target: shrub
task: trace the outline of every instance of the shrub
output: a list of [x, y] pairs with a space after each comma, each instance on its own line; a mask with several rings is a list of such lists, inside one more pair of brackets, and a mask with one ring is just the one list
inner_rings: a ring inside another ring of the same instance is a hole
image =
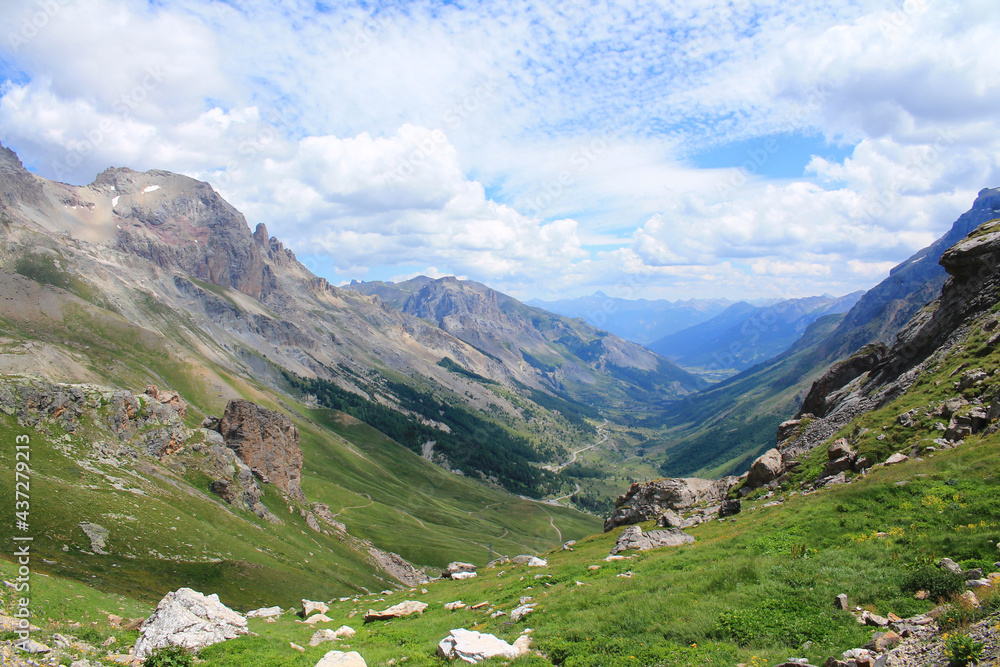
[[901, 587], [904, 591], [912, 593], [922, 590], [928, 591], [932, 600], [947, 598], [965, 589], [965, 579], [959, 574], [955, 574], [931, 565], [923, 565], [909, 573]]
[[967, 665], [976, 663], [982, 655], [984, 648], [984, 643], [975, 641], [967, 635], [959, 633], [954, 633], [950, 635], [946, 635], [944, 647], [945, 656], [949, 659], [949, 665], [952, 667], [966, 667]]
[[194, 657], [192, 653], [186, 649], [179, 647], [163, 647], [155, 650], [143, 663], [143, 667], [192, 667], [194, 663]]

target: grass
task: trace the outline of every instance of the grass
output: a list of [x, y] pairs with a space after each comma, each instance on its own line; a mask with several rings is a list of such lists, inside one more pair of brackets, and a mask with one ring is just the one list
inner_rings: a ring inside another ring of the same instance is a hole
[[[372, 667], [406, 659], [409, 665], [441, 665], [434, 655], [437, 643], [453, 628], [462, 627], [492, 633], [511, 642], [530, 626], [535, 646], [549, 658], [523, 657], [511, 665], [552, 664], [569, 666], [778, 664], [790, 657], [804, 657], [814, 664], [869, 641], [873, 629], [858, 625], [851, 614], [834, 609], [834, 596], [847, 593], [850, 603], [883, 615], [892, 612], [904, 617], [928, 611], [940, 600], [916, 600], [912, 592], [913, 575], [946, 554], [965, 567], [982, 566], [1000, 558], [1000, 509], [994, 501], [1000, 492], [1000, 442], [986, 439], [923, 460], [877, 470], [858, 482], [810, 494], [787, 496], [782, 506], [764, 508], [761, 501], [751, 502], [736, 519], [691, 528], [698, 541], [682, 547], [638, 553], [623, 561], [604, 561], [619, 531], [578, 540], [572, 551], [547, 552], [548, 568], [506, 565], [483, 570], [472, 580], [435, 582], [422, 589], [355, 597], [331, 604], [331, 628], [346, 624], [358, 631], [354, 638], [297, 652], [289, 648], [289, 641], [306, 647], [314, 630], [286, 614], [275, 624], [252, 619], [251, 628], [256, 634], [207, 648], [199, 654], [207, 666], [240, 664], [255, 667], [314, 665], [327, 650], [357, 650]], [[430, 605], [425, 614], [384, 623], [363, 624], [360, 617], [368, 608], [382, 608], [405, 599], [419, 599]], [[512, 610], [523, 596], [531, 596], [538, 606], [525, 620], [512, 624], [507, 616], [490, 618], [490, 609]], [[945, 510], [928, 498], [940, 498], [943, 487], [961, 495], [964, 508]], [[446, 611], [442, 604], [456, 600], [491, 603], [481, 610]], [[1000, 607], [1000, 597], [984, 597], [988, 613]], [[956, 628], [976, 620], [970, 616], [956, 620]], [[82, 615], [73, 608], [66, 618]]]

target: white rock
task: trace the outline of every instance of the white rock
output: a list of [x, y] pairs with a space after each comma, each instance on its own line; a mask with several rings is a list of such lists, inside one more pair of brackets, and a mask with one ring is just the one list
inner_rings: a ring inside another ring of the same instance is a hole
[[460, 580], [469, 579], [477, 577], [477, 572], [457, 572], [452, 574], [450, 578], [454, 580]]
[[510, 614], [511, 621], [516, 622], [533, 612], [536, 605], [536, 603], [531, 603], [522, 605], [512, 610]]
[[306, 619], [304, 623], [313, 624], [318, 622], [325, 623], [333, 622], [333, 619], [329, 617], [322, 613], [318, 613]]
[[143, 623], [134, 651], [135, 657], [143, 661], [154, 649], [171, 646], [179, 646], [196, 651], [214, 644], [249, 633], [246, 618], [221, 603], [217, 595], [205, 595], [189, 588], [183, 588], [168, 594], [161, 600], [153, 614]]
[[303, 615], [306, 617], [315, 612], [322, 614], [324, 614], [329, 610], [329, 606], [322, 602], [311, 601], [306, 599], [302, 599]]
[[467, 663], [474, 664], [493, 657], [516, 658], [528, 652], [531, 638], [527, 635], [522, 636], [512, 645], [492, 635], [463, 629], [455, 629], [438, 644], [438, 655], [446, 659], [460, 659]]
[[246, 615], [247, 618], [264, 618], [280, 616], [283, 612], [282, 608], [279, 606], [273, 606], [275, 607], [261, 608], [249, 611]]
[[885, 462], [886, 466], [894, 465], [909, 460], [908, 456], [901, 453], [893, 453]]
[[461, 601], [455, 601], [448, 603], [444, 604], [444, 609], [451, 611], [459, 610], [464, 608], [468, 605]]
[[381, 611], [370, 610], [364, 614], [364, 622], [370, 622], [376, 620], [387, 620], [401, 617], [416, 613], [422, 614], [424, 610], [428, 607], [427, 603], [416, 601], [405, 601]]
[[334, 650], [325, 654], [315, 667], [367, 667], [366, 662], [358, 652], [343, 652]]
[[533, 556], [526, 564], [530, 567], [547, 567], [548, 565], [547, 560], [538, 558]]

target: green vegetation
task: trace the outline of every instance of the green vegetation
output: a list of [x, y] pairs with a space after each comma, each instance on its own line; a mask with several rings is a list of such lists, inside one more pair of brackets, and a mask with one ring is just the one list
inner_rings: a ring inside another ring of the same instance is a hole
[[152, 654], [143, 661], [143, 667], [192, 667], [194, 664], [194, 655], [188, 650], [178, 647], [166, 647], [154, 650]]
[[945, 645], [945, 656], [948, 658], [950, 667], [965, 667], [968, 665], [977, 663], [982, 655], [985, 644], [981, 642], [977, 642], [967, 635], [960, 633], [953, 633], [946, 638]]
[[449, 357], [445, 356], [436, 364], [449, 371], [470, 379], [487, 384], [495, 385], [498, 384], [496, 381], [492, 380], [466, 369]]
[[[543, 460], [541, 454], [522, 436], [512, 433], [500, 425], [403, 383], [385, 380], [380, 388], [398, 399], [403, 408], [429, 420], [447, 425], [450, 433], [419, 421], [358, 394], [344, 390], [332, 382], [318, 378], [306, 379], [286, 374], [289, 383], [295, 390], [315, 396], [321, 405], [344, 412], [368, 424], [418, 454], [427, 442], [433, 441], [435, 450], [443, 454], [451, 463], [465, 474], [476, 475], [481, 472], [512, 492], [537, 496], [544, 495], [552, 480], [551, 474], [529, 464]], [[379, 388], [372, 387], [370, 391], [374, 394]]]

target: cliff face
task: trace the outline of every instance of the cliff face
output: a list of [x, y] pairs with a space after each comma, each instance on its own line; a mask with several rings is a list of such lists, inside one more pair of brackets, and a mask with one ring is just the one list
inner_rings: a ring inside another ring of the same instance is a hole
[[306, 500], [301, 488], [301, 475], [303, 456], [299, 443], [299, 431], [287, 416], [243, 399], [234, 399], [229, 402], [219, 425], [219, 430], [226, 444], [262, 481], [273, 483], [294, 500]]
[[[940, 264], [949, 276], [943, 285], [939, 298], [918, 311], [900, 331], [893, 345], [887, 349], [866, 348], [847, 361], [835, 365], [814, 385], [796, 421], [805, 427], [785, 426], [779, 434], [779, 448], [786, 463], [823, 442], [856, 417], [886, 405], [906, 391], [932, 366], [962, 346], [970, 333], [979, 328], [977, 322], [985, 317], [1000, 301], [1000, 219], [986, 223], [942, 253]], [[1000, 342], [1000, 336], [992, 336], [983, 351], [987, 352]]]

